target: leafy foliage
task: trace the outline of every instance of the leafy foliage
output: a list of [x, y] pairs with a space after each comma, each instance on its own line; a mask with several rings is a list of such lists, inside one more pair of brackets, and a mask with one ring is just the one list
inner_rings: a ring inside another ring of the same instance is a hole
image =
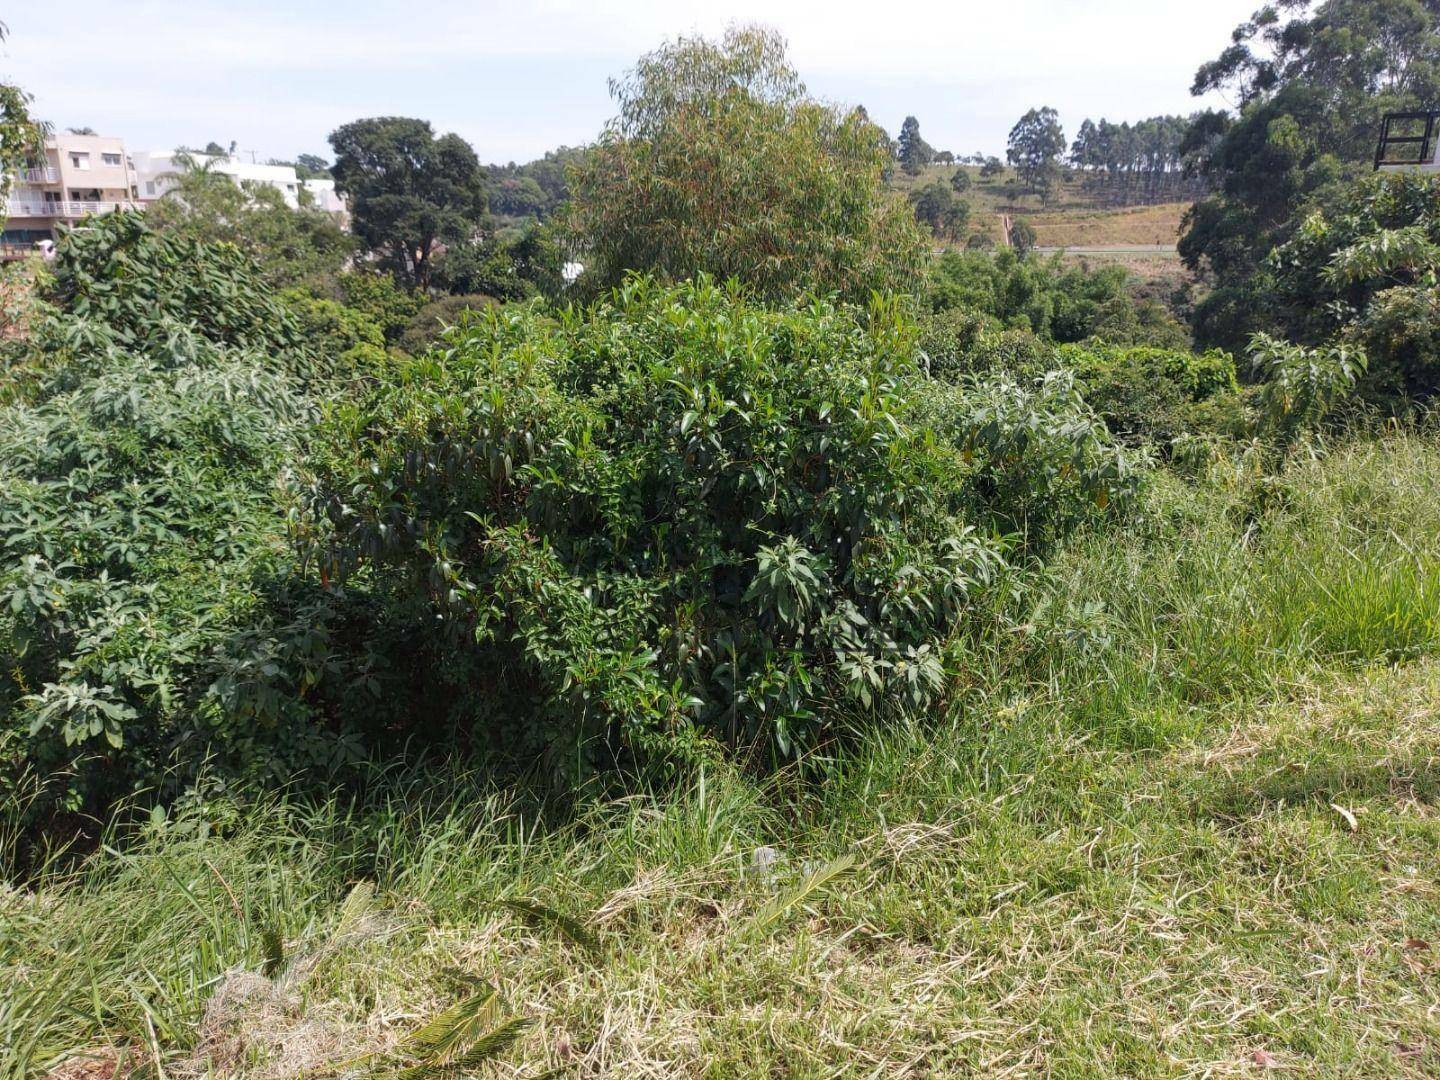
[[959, 308], [986, 317], [1006, 329], [1027, 329], [1046, 341], [1068, 343], [1099, 337], [1113, 344], [1184, 345], [1184, 330], [1156, 302], [1136, 302], [1129, 293], [1127, 271], [1113, 266], [1093, 270], [1063, 263], [1059, 258], [1020, 257], [1015, 251], [988, 252], [948, 252], [937, 259], [928, 277], [928, 304], [935, 313]]
[[1311, 214], [1289, 242], [1277, 248], [1269, 259], [1272, 299], [1268, 307], [1272, 327], [1288, 338], [1310, 346], [1334, 339], [1368, 354], [1369, 366], [1358, 387], [1366, 398], [1392, 411], [1432, 399], [1440, 390], [1440, 356], [1433, 347], [1440, 327], [1436, 314], [1440, 268], [1440, 179], [1422, 174], [1379, 174], [1344, 189], [1326, 210]]
[[1245, 417], [1237, 383], [1235, 361], [1230, 354], [1216, 350], [1200, 354], [1183, 350], [1091, 344], [1062, 346], [1058, 351], [1058, 362], [1073, 371], [1086, 402], [1099, 414], [1114, 435], [1130, 444], [1151, 444], [1165, 450], [1178, 438], [1205, 433], [1236, 435], [1243, 433]]
[[1435, 5], [1411, 0], [1327, 0], [1266, 6], [1237, 28], [1228, 47], [1196, 73], [1194, 94], [1226, 90], [1239, 100], [1238, 115], [1211, 113], [1196, 119], [1182, 149], [1191, 167], [1207, 177], [1217, 190], [1191, 210], [1179, 250], [1189, 266], [1212, 277], [1216, 288], [1196, 307], [1195, 328], [1199, 343], [1240, 350], [1252, 332], [1266, 327], [1266, 255], [1296, 232], [1316, 200], [1323, 202], [1338, 183], [1368, 167], [1381, 116], [1389, 110], [1430, 107], [1440, 96], [1440, 46]]
[[342, 274], [338, 282], [337, 295], [329, 298], [341, 300], [346, 306], [367, 316], [380, 330], [387, 344], [395, 344], [426, 301], [426, 294], [400, 286], [394, 277], [387, 273], [357, 269]]
[[1032, 392], [997, 384], [967, 389], [914, 375], [913, 329], [886, 304], [866, 313], [815, 302], [771, 310], [707, 281], [669, 288], [638, 278], [593, 307], [548, 319], [534, 309], [498, 308], [463, 319], [445, 343], [358, 408], [336, 410], [327, 429], [329, 445], [309, 498], [315, 553], [333, 581], [365, 569], [401, 604], [425, 601], [412, 638], [419, 656], [446, 654], [424, 677], [431, 702], [450, 702], [444, 720], [504, 751], [547, 748], [557, 769], [581, 770], [620, 751], [695, 752], [697, 734], [795, 755], [828, 734], [838, 710], [877, 712], [926, 703], [942, 685], [944, 647], [1017, 544], [1037, 549], [1134, 484], [1126, 465], [1073, 391], [1057, 379]]
[[329, 138], [337, 158], [332, 168], [337, 192], [350, 197], [354, 232], [368, 250], [380, 256], [388, 269], [421, 288], [428, 284], [437, 243], [463, 241], [477, 229], [486, 210], [485, 175], [472, 148], [458, 134], [435, 135], [428, 121], [402, 117], [380, 117], [354, 121], [337, 129]]
[[587, 278], [598, 286], [614, 286], [632, 269], [680, 281], [705, 271], [721, 279], [736, 276], [767, 298], [783, 298], [811, 289], [863, 301], [872, 291], [899, 288], [917, 272], [922, 252], [921, 237], [906, 203], [883, 182], [890, 164], [889, 139], [858, 110], [847, 112], [809, 100], [775, 33], [751, 28], [732, 28], [719, 43], [684, 37], [643, 58], [628, 78], [611, 84], [621, 112], [575, 172], [569, 226], [586, 251]]
[[304, 202], [297, 208], [287, 205], [280, 191], [272, 185], [249, 182], [236, 183], [231, 177], [191, 161], [164, 196], [147, 208], [147, 222], [152, 228], [209, 243], [225, 242], [233, 244], [257, 263], [266, 280], [279, 287], [305, 286], [316, 289], [329, 288], [355, 251], [355, 241], [329, 214]]
[[462, 314], [472, 310], [482, 310], [496, 305], [498, 301], [492, 296], [484, 294], [444, 296], [421, 306], [406, 325], [396, 342], [399, 348], [406, 352], [417, 356], [436, 346], [444, 330], [460, 321]]
[[1352, 390], [1369, 363], [1364, 351], [1344, 345], [1310, 348], [1280, 341], [1264, 334], [1257, 334], [1250, 347], [1250, 361], [1263, 381], [1260, 402], [1261, 417], [1281, 445], [1288, 445], [1301, 431], [1318, 425], [1335, 405]]
[[1032, 190], [1048, 194], [1059, 181], [1061, 173], [1060, 161], [1066, 150], [1066, 140], [1055, 109], [1050, 107], [1032, 108], [1018, 121], [1009, 134], [1007, 145], [1007, 159], [1015, 168], [1020, 179]]
[[43, 772], [68, 771], [70, 806], [92, 805], [141, 785], [184, 783], [211, 753], [239, 769], [260, 772], [333, 757], [341, 746], [312, 729], [305, 697], [327, 662], [319, 631], [327, 616], [323, 599], [285, 586], [287, 555], [275, 488], [313, 412], [306, 387], [325, 377], [331, 366], [309, 349], [293, 316], [271, 296], [252, 264], [234, 248], [151, 231], [139, 216], [118, 212], [63, 238], [46, 298], [53, 306], [32, 334], [37, 382], [25, 399], [0, 411], [0, 756], [28, 761]]
[[505, 238], [490, 234], [481, 234], [448, 248], [437, 265], [434, 282], [437, 287], [453, 294], [483, 294], [503, 301], [528, 299], [538, 296], [557, 297], [563, 287], [563, 256], [551, 233], [543, 227], [531, 226], [517, 236]]
[[[930, 227], [937, 236], [954, 237], [964, 232], [970, 216], [970, 205], [963, 199], [956, 197], [955, 188], [952, 184], [937, 179], [912, 191], [910, 197], [917, 219]], [[956, 176], [969, 176], [961, 170]]]

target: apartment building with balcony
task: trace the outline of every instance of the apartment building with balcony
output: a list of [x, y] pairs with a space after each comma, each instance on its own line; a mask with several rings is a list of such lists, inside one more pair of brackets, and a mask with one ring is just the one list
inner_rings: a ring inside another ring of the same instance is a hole
[[33, 252], [45, 242], [55, 240], [58, 226], [71, 225], [91, 215], [140, 206], [135, 170], [120, 138], [64, 133], [46, 138], [42, 153], [14, 175], [6, 199], [6, 212], [0, 254], [16, 258]]

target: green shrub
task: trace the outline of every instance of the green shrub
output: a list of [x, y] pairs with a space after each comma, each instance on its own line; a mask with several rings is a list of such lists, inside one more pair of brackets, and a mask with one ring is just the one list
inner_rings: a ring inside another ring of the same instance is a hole
[[418, 309], [396, 341], [397, 347], [412, 355], [419, 355], [434, 346], [445, 328], [455, 324], [465, 311], [480, 310], [495, 306], [498, 301], [488, 294], [446, 296], [430, 302]]
[[449, 248], [440, 259], [435, 270], [434, 285], [441, 290], [458, 295], [486, 295], [502, 301], [524, 300], [538, 296], [556, 297], [563, 287], [563, 255], [548, 229], [532, 226], [514, 236], [483, 235]]
[[426, 294], [401, 286], [391, 274], [369, 270], [353, 270], [341, 275], [339, 279], [340, 297], [346, 306], [364, 313], [380, 328], [386, 344], [395, 345], [427, 299]]
[[310, 348], [328, 356], [337, 356], [362, 345], [384, 349], [385, 339], [382, 327], [366, 313], [333, 300], [316, 298], [296, 288], [282, 293], [281, 298], [287, 308], [300, 324], [299, 332]]
[[1058, 362], [1074, 371], [1082, 394], [1116, 436], [1131, 444], [1147, 443], [1166, 448], [1177, 437], [1201, 434], [1237, 434], [1245, 416], [1239, 398], [1235, 361], [1229, 354], [1216, 349], [1202, 354], [1184, 350], [1087, 344], [1061, 346], [1057, 352]]
[[1272, 287], [1267, 301], [1271, 317], [1267, 329], [1282, 338], [1310, 347], [1336, 341], [1365, 352], [1369, 368], [1360, 374], [1355, 387], [1362, 398], [1389, 411], [1399, 411], [1440, 394], [1440, 365], [1434, 345], [1440, 335], [1435, 283], [1440, 272], [1440, 178], [1416, 173], [1382, 173], [1345, 187], [1322, 212], [1313, 213], [1295, 228], [1293, 238], [1273, 251], [1267, 263]]
[[173, 789], [195, 775], [210, 755], [232, 771], [274, 775], [345, 752], [345, 741], [321, 730], [314, 705], [316, 683], [331, 662], [322, 634], [333, 604], [293, 579], [275, 481], [292, 464], [314, 410], [309, 391], [332, 365], [306, 346], [300, 321], [272, 297], [249, 260], [233, 248], [150, 231], [137, 215], [113, 214], [65, 237], [58, 246], [48, 315], [34, 328], [32, 355], [39, 380], [24, 401], [0, 407], [0, 760], [4, 777], [19, 778], [22, 763], [65, 780], [53, 789], [67, 806], [95, 808], [138, 787]]
[[671, 288], [634, 278], [603, 303], [550, 318], [534, 308], [489, 309], [464, 316], [439, 349], [411, 363], [362, 407], [334, 409], [309, 504], [309, 543], [332, 580], [364, 571], [394, 603], [423, 610], [409, 639], [416, 657], [444, 656], [421, 677], [435, 723], [451, 723], [470, 741], [521, 754], [545, 748], [556, 766], [574, 773], [618, 752], [693, 752], [699, 735], [796, 754], [833, 733], [841, 716], [920, 706], [940, 690], [945, 647], [1018, 544], [1037, 548], [1134, 485], [1125, 463], [1071, 389], [1057, 378], [1030, 394], [1010, 384], [951, 385], [915, 374], [914, 328], [884, 304], [866, 313], [821, 302], [766, 309], [708, 281]]
[[1183, 348], [1189, 336], [1159, 303], [1149, 300], [1138, 303], [1131, 295], [1129, 275], [1123, 268], [1111, 266], [1098, 269], [1065, 264], [1058, 255], [1048, 259], [1018, 256], [1012, 249], [993, 253], [980, 251], [948, 252], [935, 261], [931, 269], [926, 292], [927, 306], [936, 313], [958, 308], [988, 317], [1007, 330], [1028, 330], [1047, 342], [1073, 343], [1097, 336], [1115, 344], [1145, 344]]
[[956, 307], [922, 315], [919, 321], [919, 344], [922, 368], [934, 376], [952, 380], [964, 373], [977, 370], [976, 353], [982, 343], [999, 329], [990, 317], [968, 309]]

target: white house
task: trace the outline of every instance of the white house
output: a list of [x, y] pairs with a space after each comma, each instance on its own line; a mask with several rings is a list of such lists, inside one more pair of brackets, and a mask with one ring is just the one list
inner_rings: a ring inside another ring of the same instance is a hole
[[184, 172], [188, 162], [231, 177], [237, 184], [247, 182], [270, 186], [279, 191], [287, 204], [293, 207], [299, 206], [302, 191], [307, 192], [318, 208], [341, 217], [346, 215], [347, 209], [343, 199], [336, 193], [334, 180], [300, 180], [292, 166], [249, 163], [230, 157], [186, 153], [178, 151], [141, 151], [132, 155], [139, 200], [144, 203], [156, 201], [175, 186], [178, 175]]

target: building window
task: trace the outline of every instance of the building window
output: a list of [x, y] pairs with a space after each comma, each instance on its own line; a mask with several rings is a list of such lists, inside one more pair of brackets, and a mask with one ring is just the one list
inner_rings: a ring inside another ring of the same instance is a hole
[[88, 152], [70, 152], [69, 156], [72, 167], [81, 170], [90, 170], [90, 156]]
[[102, 161], [104, 165], [117, 167], [121, 165], [121, 155], [117, 153], [102, 153]]
[[153, 196], [156, 192], [156, 186], [154, 181], [146, 181], [146, 189], [147, 195]]

